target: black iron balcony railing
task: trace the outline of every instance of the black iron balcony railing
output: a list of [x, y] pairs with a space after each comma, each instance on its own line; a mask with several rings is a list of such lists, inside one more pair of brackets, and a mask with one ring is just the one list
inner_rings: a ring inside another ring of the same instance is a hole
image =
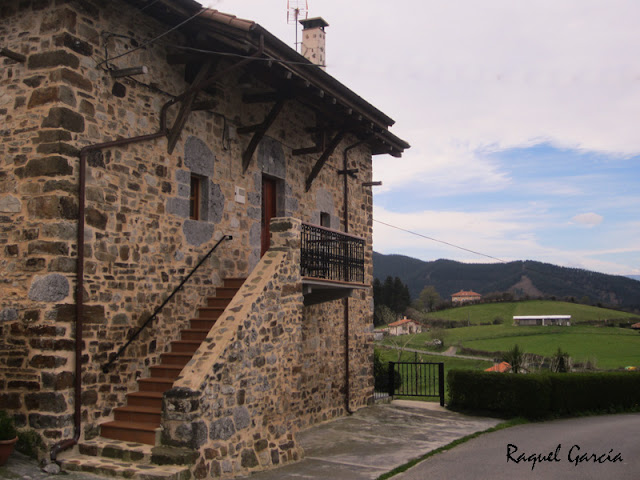
[[301, 273], [303, 277], [310, 277], [314, 278], [355, 283], [364, 283], [364, 257], [365, 243], [364, 239], [345, 233], [309, 224], [302, 223], [301, 262]]

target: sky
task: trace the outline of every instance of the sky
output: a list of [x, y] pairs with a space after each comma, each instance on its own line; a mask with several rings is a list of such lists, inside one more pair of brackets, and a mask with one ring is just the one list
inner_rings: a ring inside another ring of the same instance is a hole
[[[384, 183], [374, 189], [374, 250], [386, 254], [397, 253], [429, 261], [444, 258], [466, 262], [531, 260], [619, 275], [640, 274], [640, 4], [638, 0], [405, 0], [400, 2], [373, 0], [308, 0], [308, 18], [322, 16], [327, 22], [327, 72], [396, 121], [391, 131], [412, 145], [399, 160], [387, 155], [374, 156], [374, 179]], [[209, 0], [202, 4], [255, 22], [294, 47], [295, 27], [287, 23], [287, 0]], [[417, 234], [391, 228], [386, 223]]]

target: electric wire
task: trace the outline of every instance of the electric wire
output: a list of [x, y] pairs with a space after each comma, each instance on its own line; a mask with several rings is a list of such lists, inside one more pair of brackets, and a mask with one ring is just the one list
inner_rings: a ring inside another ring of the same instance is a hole
[[141, 8], [140, 9], [141, 12], [148, 8], [152, 6], [160, 0], [153, 0], [152, 2], [148, 4]]
[[461, 250], [481, 256], [492, 259], [505, 264], [509, 262], [499, 258], [486, 254], [463, 247], [441, 240], [431, 237], [399, 227], [387, 223], [374, 218], [373, 221], [398, 230], [439, 243]]
[[154, 43], [160, 39], [178, 29], [184, 25], [202, 14], [208, 10], [204, 8], [200, 10], [200, 11], [159, 35], [151, 39], [128, 51], [110, 58], [108, 58], [99, 63], [97, 66], [98, 67], [104, 63], [113, 60], [123, 57], [132, 53], [149, 45]]
[[301, 62], [303, 61], [290, 61], [271, 58], [258, 58], [251, 56], [228, 52], [224, 52], [177, 45], [170, 44], [169, 46], [177, 49], [199, 53], [244, 59], [252, 59], [256, 61], [271, 62], [286, 65], [297, 65], [313, 67], [326, 67], [326, 65], [321, 65], [313, 63], [309, 61]]
[[[457, 245], [409, 230], [378, 220], [374, 218], [373, 221], [380, 224], [429, 240], [439, 243], [464, 251], [477, 255], [491, 259], [504, 264], [514, 263], [514, 261], [510, 262], [502, 259]], [[521, 260], [522, 264], [522, 269], [529, 272], [550, 277], [563, 282], [567, 284], [567, 279], [557, 274], [546, 271], [541, 271], [526, 264], [528, 260]], [[561, 268], [570, 269], [569, 267], [559, 267]], [[599, 274], [599, 272], [593, 272]]]

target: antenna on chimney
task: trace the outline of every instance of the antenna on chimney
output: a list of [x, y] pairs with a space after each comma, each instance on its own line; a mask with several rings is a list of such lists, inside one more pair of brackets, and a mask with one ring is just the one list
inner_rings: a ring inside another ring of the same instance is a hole
[[294, 46], [296, 51], [298, 51], [298, 47], [300, 44], [298, 41], [298, 23], [299, 19], [306, 19], [308, 15], [308, 0], [287, 0], [287, 24], [294, 24], [295, 32], [295, 42]]

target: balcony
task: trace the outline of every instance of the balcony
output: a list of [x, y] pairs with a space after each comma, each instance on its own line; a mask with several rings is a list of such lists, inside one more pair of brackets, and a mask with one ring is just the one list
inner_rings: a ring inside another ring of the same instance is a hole
[[364, 284], [364, 261], [365, 240], [356, 236], [314, 225], [303, 223], [301, 227], [301, 272], [305, 306], [348, 297], [356, 289], [365, 289], [369, 287]]

